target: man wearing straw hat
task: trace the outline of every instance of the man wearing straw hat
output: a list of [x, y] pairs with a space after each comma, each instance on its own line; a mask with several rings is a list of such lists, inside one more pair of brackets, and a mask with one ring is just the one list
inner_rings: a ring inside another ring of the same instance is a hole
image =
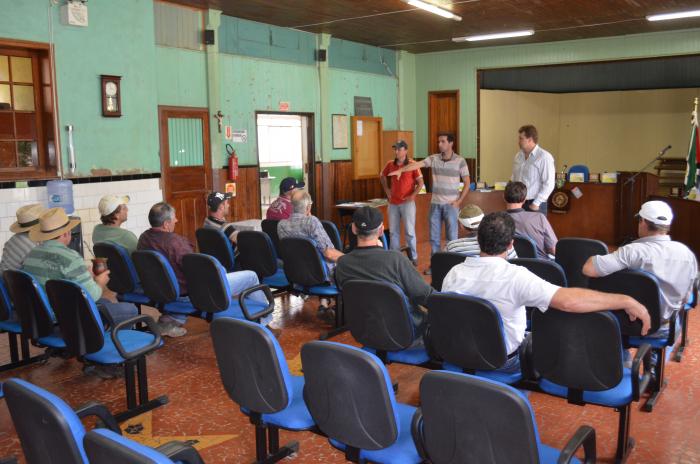
[[30, 251], [24, 262], [22, 270], [33, 275], [43, 287], [48, 280], [55, 279], [66, 279], [82, 285], [96, 302], [98, 306], [102, 306], [111, 317], [115, 325], [138, 314], [136, 307], [129, 303], [116, 303], [103, 298], [103, 292], [109, 280], [109, 270], [93, 277], [80, 254], [68, 247], [71, 240], [71, 232], [80, 222], [80, 218], [69, 218], [62, 208], [51, 208], [41, 215], [38, 223], [29, 232], [29, 238], [34, 241], [42, 243]]
[[0, 262], [0, 272], [7, 270], [16, 270], [20, 269], [24, 260], [27, 255], [37, 244], [29, 238], [29, 230], [34, 226], [38, 224], [40, 215], [47, 209], [39, 204], [30, 204], [19, 208], [16, 212], [17, 221], [10, 226], [10, 231], [15, 234], [4, 244], [2, 258]]

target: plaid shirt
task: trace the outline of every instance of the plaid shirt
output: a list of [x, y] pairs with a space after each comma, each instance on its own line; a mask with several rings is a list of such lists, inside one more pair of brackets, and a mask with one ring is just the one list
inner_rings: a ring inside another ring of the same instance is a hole
[[194, 247], [187, 238], [175, 233], [162, 231], [153, 229], [149, 229], [142, 233], [139, 239], [137, 249], [140, 250], [152, 250], [157, 251], [163, 254], [169, 262], [173, 269], [177, 278], [180, 288], [180, 296], [188, 294], [187, 286], [182, 268], [182, 258], [187, 254], [194, 252]]
[[[327, 248], [335, 249], [330, 239], [324, 229], [319, 219], [312, 215], [307, 215], [299, 213], [293, 213], [289, 219], [281, 220], [278, 224], [278, 235], [280, 239], [291, 237], [296, 237], [309, 238], [315, 241], [318, 251], [322, 254]], [[330, 273], [335, 267], [335, 263], [324, 259]]]

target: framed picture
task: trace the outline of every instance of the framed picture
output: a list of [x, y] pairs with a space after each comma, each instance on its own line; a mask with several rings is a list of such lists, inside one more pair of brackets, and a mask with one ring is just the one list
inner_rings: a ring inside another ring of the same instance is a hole
[[348, 142], [349, 138], [348, 136], [349, 124], [348, 116], [344, 114], [332, 114], [332, 149], [347, 149], [349, 144]]

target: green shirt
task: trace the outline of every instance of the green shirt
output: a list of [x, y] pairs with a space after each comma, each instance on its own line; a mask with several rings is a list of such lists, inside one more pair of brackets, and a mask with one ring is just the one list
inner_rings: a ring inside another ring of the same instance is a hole
[[83, 259], [76, 251], [69, 248], [57, 240], [50, 240], [40, 244], [30, 251], [23, 264], [22, 270], [34, 276], [43, 287], [48, 280], [55, 279], [66, 279], [82, 285], [94, 300], [98, 300], [102, 295], [102, 290], [90, 274]]
[[103, 224], [99, 224], [95, 226], [92, 237], [93, 243], [108, 242], [116, 243], [126, 248], [129, 254], [133, 253], [136, 250], [138, 241], [134, 233], [126, 229], [123, 229], [119, 227], [109, 226]]

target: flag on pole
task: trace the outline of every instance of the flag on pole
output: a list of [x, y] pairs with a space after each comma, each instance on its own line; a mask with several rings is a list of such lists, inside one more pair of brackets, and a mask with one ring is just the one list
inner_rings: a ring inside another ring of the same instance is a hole
[[700, 165], [700, 132], [698, 124], [698, 112], [697, 108], [698, 104], [698, 100], [696, 97], [694, 110], [691, 117], [691, 132], [688, 156], [687, 157], [687, 168], [685, 178], [685, 190], [686, 194], [696, 185], [698, 174], [698, 168]]

